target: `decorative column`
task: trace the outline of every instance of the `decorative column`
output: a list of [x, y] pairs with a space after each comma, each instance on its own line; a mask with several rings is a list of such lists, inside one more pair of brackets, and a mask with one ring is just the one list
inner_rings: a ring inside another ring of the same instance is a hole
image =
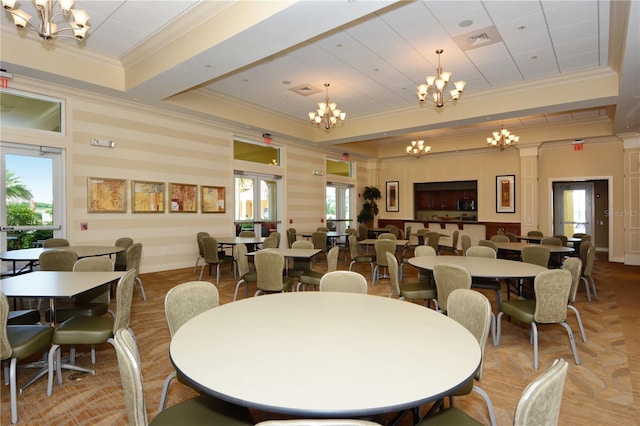
[[526, 235], [528, 231], [535, 230], [539, 230], [539, 201], [538, 162], [539, 145], [534, 146], [527, 146], [519, 147], [520, 161], [520, 194], [515, 196], [519, 205], [521, 220], [521, 231], [522, 235]]
[[624, 143], [623, 159], [624, 165], [624, 209], [623, 213], [624, 219], [624, 263], [631, 265], [640, 265], [640, 133], [627, 133], [617, 135]]

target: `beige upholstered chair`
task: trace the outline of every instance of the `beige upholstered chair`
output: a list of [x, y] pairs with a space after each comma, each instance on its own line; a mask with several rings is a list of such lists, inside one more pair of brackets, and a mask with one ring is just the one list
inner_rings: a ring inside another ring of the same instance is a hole
[[43, 241], [43, 247], [45, 248], [58, 247], [66, 247], [70, 246], [70, 245], [69, 241], [63, 238], [50, 238]]
[[206, 236], [210, 236], [211, 235], [207, 232], [198, 232], [196, 235], [197, 244], [198, 248], [198, 253], [199, 253], [195, 263], [194, 270], [194, 274], [195, 272], [196, 274], [199, 261], [202, 258], [204, 258], [204, 252], [202, 244], [201, 239]]
[[9, 383], [11, 414], [11, 422], [16, 424], [18, 420], [17, 401], [17, 380], [18, 362], [31, 358], [35, 355], [42, 352], [46, 352], [51, 342], [54, 328], [49, 326], [33, 325], [8, 325], [9, 302], [4, 293], [0, 293], [0, 359], [9, 363], [8, 367], [5, 371], [5, 380]]
[[[58, 384], [62, 384], [62, 366], [60, 345], [95, 345], [105, 343], [113, 343], [113, 335], [120, 329], [129, 327], [131, 305], [136, 271], [130, 268], [118, 282], [116, 292], [117, 309], [115, 318], [109, 316], [93, 317], [77, 316], [69, 319], [56, 327], [52, 339], [52, 345], [48, 354], [48, 376], [47, 395], [51, 396], [53, 389], [54, 365], [56, 368], [56, 373]], [[95, 375], [95, 370], [67, 364], [66, 368], [88, 372]], [[92, 351], [92, 365], [95, 365], [95, 355]], [[56, 361], [53, 359], [57, 355]], [[73, 359], [69, 362], [73, 364]]]
[[[407, 300], [412, 301], [421, 299], [426, 307], [430, 306], [428, 301], [436, 299], [436, 288], [428, 283], [423, 281], [405, 283], [399, 282], [399, 275], [397, 258], [391, 253], [386, 252], [386, 254], [391, 284], [391, 292], [389, 293], [389, 297], [397, 297], [401, 300]], [[432, 248], [427, 246], [421, 246], [423, 247], [427, 247], [432, 250]]]
[[[311, 270], [311, 259], [299, 259], [293, 258], [293, 266], [288, 268], [287, 275], [291, 277], [299, 277], [303, 272]], [[313, 249], [314, 247], [313, 243], [308, 240], [298, 240], [293, 243], [291, 248], [295, 250], [296, 249]]]
[[141, 279], [139, 275], [140, 271], [140, 266], [142, 251], [142, 243], [133, 243], [127, 250], [127, 270], [134, 269], [135, 271], [135, 283], [137, 283], [140, 288], [143, 300], [146, 301], [146, 296], [143, 285]]
[[311, 240], [313, 244], [313, 248], [322, 250], [320, 251], [326, 255], [328, 249], [327, 244], [327, 236], [326, 232], [320, 231], [316, 231], [312, 233]]
[[[213, 424], [217, 425], [246, 426], [254, 424], [249, 412], [246, 408], [238, 406], [216, 399], [202, 395], [174, 405], [162, 411], [156, 415], [151, 424], [160, 426]], [[148, 422], [141, 368], [141, 359], [135, 340], [129, 330], [122, 329], [116, 332], [113, 342], [116, 352], [129, 424], [135, 426], [147, 426]]]
[[424, 234], [428, 232], [430, 232], [428, 228], [421, 228], [416, 231], [418, 241], [418, 245], [424, 245], [425, 243], [425, 238]]
[[[114, 270], [119, 271], [126, 271], [127, 262], [126, 258], [127, 254], [127, 250], [134, 242], [133, 238], [125, 237], [116, 239], [115, 246], [124, 248], [124, 250], [116, 254], [114, 265]], [[197, 264], [199, 257], [198, 257], [195, 264]]]
[[254, 261], [257, 277], [257, 290], [254, 296], [264, 293], [275, 293], [287, 291], [291, 291], [293, 286], [293, 279], [287, 276], [283, 276], [285, 257], [276, 251], [264, 250], [260, 250], [255, 254]]
[[[310, 269], [302, 272], [302, 274], [298, 277], [299, 283], [298, 281], [297, 291], [306, 290], [307, 285], [310, 285], [318, 287], [321, 279], [325, 274], [324, 272], [316, 271]], [[328, 265], [327, 272], [332, 272], [337, 270], [339, 251], [340, 250], [338, 246], [333, 246], [327, 254], [327, 261]]]
[[[592, 275], [595, 259], [595, 246], [589, 246], [586, 256], [586, 263], [583, 269], [581, 279], [584, 282], [587, 295], [588, 302], [591, 302], [591, 292], [593, 292], [593, 296], [597, 301], [597, 293], [594, 280]], [[590, 291], [589, 285], [591, 285], [591, 289]]]
[[497, 254], [498, 253], [498, 249], [496, 244], [495, 242], [490, 240], [486, 240], [482, 239], [483, 240], [479, 240], [478, 244], [479, 246], [488, 247], [492, 248], [496, 253]]
[[476, 381], [481, 381], [483, 373], [484, 355], [487, 340], [493, 321], [493, 315], [490, 302], [483, 294], [473, 290], [457, 289], [450, 293], [447, 303], [448, 309], [447, 315], [452, 319], [464, 326], [475, 337], [478, 342], [483, 355], [483, 359], [477, 372], [474, 378], [470, 380], [461, 388], [450, 396], [461, 396], [466, 395], [473, 391], [481, 395], [486, 402], [492, 426], [496, 425], [495, 413], [489, 395], [481, 388], [473, 383]]
[[368, 228], [363, 224], [359, 224], [357, 234], [357, 241], [361, 241], [368, 238]]
[[252, 230], [245, 230], [239, 232], [239, 237], [255, 237], [256, 235], [254, 231]]
[[257, 423], [256, 426], [380, 426], [380, 424], [368, 420], [352, 419], [287, 419], [285, 420], [268, 420]]
[[396, 239], [399, 239], [400, 237], [400, 230], [396, 225], [391, 224], [387, 225], [385, 227], [388, 231], [388, 233], [390, 233], [394, 235]]
[[472, 243], [470, 236], [466, 235], [461, 235], [463, 236], [460, 236], [461, 243], [461, 247], [463, 255], [466, 255], [467, 250], [471, 247]]
[[387, 263], [386, 252], [391, 253], [395, 255], [396, 244], [394, 239], [377, 239], [375, 242], [376, 262], [373, 273], [372, 286], [375, 285], [376, 281], [381, 278], [385, 277], [381, 270], [388, 267]]
[[[179, 328], [192, 318], [201, 313], [219, 306], [219, 294], [217, 289], [212, 283], [204, 281], [191, 281], [176, 286], [170, 289], [165, 296], [164, 305], [165, 315], [171, 338], [175, 335]], [[164, 409], [166, 401], [169, 386], [172, 380], [178, 376], [175, 371], [168, 375], [163, 386], [158, 413]]]
[[[412, 257], [424, 256], [437, 255], [436, 251], [431, 246], [423, 245], [418, 245], [413, 248], [410, 254], [405, 254], [404, 251], [401, 262], [399, 265], [399, 281], [402, 282], [404, 274], [404, 266], [409, 264], [409, 259]], [[421, 273], [419, 269], [419, 271], [419, 276]]]
[[437, 232], [428, 231], [423, 234], [424, 242], [425, 245], [428, 245], [434, 248], [434, 249], [438, 254], [439, 246], [440, 234]]
[[321, 278], [319, 286], [319, 291], [345, 292], [367, 294], [368, 286], [366, 279], [364, 276], [356, 272], [346, 271], [335, 271], [331, 272], [328, 272]]
[[339, 253], [344, 253], [345, 257], [345, 262], [348, 258], [348, 254], [350, 254], [349, 239], [347, 238], [351, 235], [354, 235], [357, 231], [353, 228], [347, 228], [345, 231], [347, 237], [344, 242], [339, 242], [336, 244], [339, 248]]
[[546, 237], [542, 239], [541, 238], [540, 244], [548, 245], [561, 246], [562, 246], [562, 241], [560, 238], [554, 237]]
[[514, 233], [506, 232], [503, 234], [509, 238], [509, 242], [516, 242], [518, 241], [517, 237]]
[[533, 344], [534, 360], [533, 358], [534, 369], [538, 370], [538, 331], [537, 324], [551, 324], [556, 323], [562, 325], [567, 332], [576, 364], [580, 364], [576, 346], [571, 328], [566, 321], [567, 317], [568, 302], [572, 284], [572, 276], [568, 270], [556, 269], [542, 272], [535, 277], [534, 284], [535, 300], [511, 300], [503, 302], [501, 310], [497, 318], [497, 329], [495, 341], [495, 346], [499, 345], [501, 329], [501, 318], [505, 314], [520, 322], [530, 324], [531, 332], [531, 340]]
[[269, 236], [263, 241], [262, 246], [263, 249], [272, 248], [278, 248], [278, 239], [272, 236]]
[[535, 230], [531, 231], [528, 231], [527, 236], [543, 237], [544, 234], [540, 231]]
[[235, 261], [234, 257], [218, 250], [218, 241], [213, 237], [203, 237], [201, 241], [204, 249], [204, 259], [205, 263], [202, 265], [199, 279], [201, 282], [204, 272], [205, 266], [209, 264], [209, 273], [211, 276], [211, 269], [212, 265], [216, 265], [216, 285], [219, 285], [220, 273], [220, 266], [226, 264], [231, 264], [234, 272], [234, 279], [235, 277]]
[[390, 232], [385, 232], [387, 233], [380, 233], [377, 238], [378, 239], [384, 239], [397, 240], [397, 239], [396, 235]]
[[583, 341], [586, 343], [587, 341], [585, 332], [580, 313], [575, 305], [575, 301], [578, 287], [581, 279], [582, 261], [576, 257], [570, 257], [563, 260], [562, 268], [571, 272], [572, 278], [572, 283], [569, 295], [568, 304], [567, 308], [571, 310], [575, 313]]
[[509, 237], [503, 234], [495, 235], [491, 236], [490, 241], [492, 241], [496, 243], [501, 242], [510, 242], [510, 241]]
[[[498, 279], [488, 278], [473, 278], [472, 281], [471, 288], [495, 290], [498, 312], [502, 303], [502, 284]], [[472, 246], [467, 251], [467, 257], [479, 257], [495, 259], [496, 257], [496, 253], [492, 248], [484, 246]]]
[[536, 244], [530, 244], [522, 248], [521, 253], [522, 261], [525, 262], [534, 264], [545, 267], [548, 267], [549, 260], [550, 256], [550, 252], [548, 248], [540, 246]]
[[324, 232], [325, 233], [329, 232], [329, 228], [328, 227], [320, 226], [316, 228], [316, 231], [320, 232]]
[[434, 266], [433, 272], [437, 290], [436, 309], [441, 312], [447, 312], [447, 306], [448, 298], [451, 292], [456, 289], [470, 289], [471, 285], [471, 276], [468, 270], [464, 267], [452, 264], [440, 263]]
[[68, 250], [47, 250], [49, 251], [44, 251], [40, 254], [39, 259], [40, 269], [43, 271], [72, 271], [75, 263], [78, 259], [77, 255], [74, 251]]
[[272, 238], [275, 238], [277, 241], [276, 247], [280, 247], [281, 237], [281, 236], [280, 232], [274, 231], [275, 232], [271, 232], [269, 236]]
[[440, 245], [439, 243], [439, 247], [438, 252], [447, 251], [452, 252], [456, 255], [460, 255], [459, 254], [457, 249], [459, 236], [459, 232], [460, 231], [456, 230], [452, 233], [451, 240], [451, 245]]
[[[540, 425], [551, 426], [557, 426], [564, 385], [569, 364], [564, 359], [557, 359], [547, 371], [528, 385], [522, 393], [516, 408], [513, 425], [522, 426], [536, 426]], [[452, 407], [424, 419], [417, 426], [438, 426], [453, 425], [460, 426], [483, 425], [462, 410]]]
[[291, 248], [293, 243], [297, 240], [297, 236], [296, 234], [297, 232], [295, 228], [290, 228], [286, 230], [287, 238], [287, 243], [289, 248]]
[[567, 245], [568, 247], [568, 237], [564, 235], [554, 235], [553, 237], [558, 239], [561, 241], [561, 245], [566, 247]]
[[351, 260], [349, 267], [349, 271], [351, 271], [353, 267], [360, 263], [366, 263], [370, 264], [372, 277], [374, 272], [374, 262], [376, 258], [375, 254], [359, 254], [357, 239], [352, 235], [348, 237], [349, 241]]
[[248, 259], [246, 255], [248, 250], [245, 244], [236, 244], [234, 248], [237, 267], [240, 279], [237, 283], [234, 292], [233, 301], [236, 301], [240, 285], [245, 284], [245, 298], [248, 296], [249, 283], [257, 281], [257, 276], [255, 270], [250, 270]]

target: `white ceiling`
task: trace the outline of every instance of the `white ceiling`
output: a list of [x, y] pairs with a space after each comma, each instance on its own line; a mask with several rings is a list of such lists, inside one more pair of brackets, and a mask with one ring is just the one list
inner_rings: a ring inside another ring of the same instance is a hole
[[[594, 100], [564, 107], [556, 101], [547, 109], [512, 114], [520, 118], [507, 121], [511, 114], [493, 115], [489, 104], [485, 115], [466, 121], [459, 130], [452, 130], [445, 113], [456, 105], [447, 105], [437, 122], [430, 122], [422, 128], [390, 129], [389, 135], [399, 135], [406, 140], [406, 133], [425, 129], [435, 133], [468, 131], [472, 128], [494, 128], [497, 120], [516, 127], [555, 121], [607, 115], [614, 121], [614, 133], [638, 131], [640, 127], [640, 80], [637, 0], [632, 2], [623, 22], [614, 17], [615, 26], [629, 27], [621, 43], [610, 52], [610, 31], [612, 3], [607, 0], [591, 1], [496, 1], [490, 0], [450, 1], [343, 1], [265, 2], [243, 2], [248, 11], [260, 11], [267, 3], [275, 9], [253, 23], [237, 30], [191, 58], [177, 60], [171, 68], [118, 95], [156, 103], [176, 93], [195, 90], [225, 96], [281, 114], [306, 125], [307, 115], [324, 97], [323, 83], [330, 82], [329, 96], [347, 115], [346, 127], [349, 121], [420, 108], [415, 92], [427, 74], [434, 74], [438, 59], [435, 50], [443, 48], [442, 69], [453, 72], [452, 81], [465, 80], [467, 84], [459, 105], [467, 98], [499, 89], [612, 67], [614, 71], [624, 71], [620, 83], [625, 86], [617, 99]], [[75, 7], [86, 10], [90, 16], [88, 37], [81, 44], [72, 39], [55, 39], [55, 48], [81, 51], [85, 55], [100, 55], [119, 62], [125, 69], [156, 48], [171, 31], [186, 32], [239, 5], [236, 1], [79, 1]], [[2, 13], [2, 35], [14, 37], [17, 31], [10, 23], [8, 13]], [[304, 96], [289, 90], [301, 86], [319, 90], [315, 94]], [[3, 60], [2, 67], [11, 72], [13, 67], [27, 74], [30, 69]], [[36, 17], [31, 1], [20, 0], [18, 6]], [[221, 27], [209, 28], [212, 40], [228, 29]], [[367, 135], [367, 139], [384, 139], [385, 131]], [[22, 38], [39, 39], [33, 33]], [[471, 36], [481, 39], [473, 43], [469, 42]]]

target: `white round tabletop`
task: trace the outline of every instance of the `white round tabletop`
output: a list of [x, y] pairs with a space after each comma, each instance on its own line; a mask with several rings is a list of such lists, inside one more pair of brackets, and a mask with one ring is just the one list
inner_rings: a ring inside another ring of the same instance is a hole
[[575, 251], [573, 247], [560, 246], [545, 244], [530, 244], [522, 242], [497, 242], [496, 245], [499, 250], [504, 250], [521, 252], [523, 248], [527, 246], [544, 247], [549, 249], [550, 253], [570, 253]]
[[41, 253], [45, 251], [54, 250], [70, 250], [76, 252], [79, 258], [114, 254], [125, 250], [124, 248], [115, 246], [66, 246], [62, 247], [40, 248], [33, 248], [7, 251], [2, 253], [0, 256], [1, 260], [12, 261], [34, 261], [38, 260]]
[[[315, 417], [355, 417], [397, 411], [436, 400], [450, 393], [473, 376], [480, 364], [481, 354], [477, 341], [464, 327], [444, 315], [420, 305], [379, 296], [348, 293], [316, 292], [301, 292], [259, 296], [225, 304], [201, 314], [184, 324], [173, 337], [170, 346], [171, 361], [177, 370], [192, 386], [200, 391], [240, 405], [272, 412]], [[418, 359], [423, 365], [408, 373], [401, 367], [408, 356], [413, 367]]]
[[417, 268], [432, 270], [436, 264], [443, 263], [453, 264], [465, 267], [473, 277], [486, 278], [528, 278], [537, 276], [539, 273], [547, 270], [547, 268], [533, 264], [524, 262], [501, 259], [495, 259], [478, 257], [460, 256], [421, 256], [409, 259], [409, 263]]

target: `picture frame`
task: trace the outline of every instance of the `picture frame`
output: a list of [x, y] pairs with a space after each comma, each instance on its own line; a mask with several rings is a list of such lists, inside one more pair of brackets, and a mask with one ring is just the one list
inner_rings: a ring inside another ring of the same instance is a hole
[[169, 213], [197, 213], [198, 205], [197, 203], [198, 197], [197, 185], [191, 184], [169, 183], [168, 199], [169, 201]]
[[386, 181], [386, 212], [399, 212], [399, 181]]
[[125, 179], [104, 178], [94, 177], [88, 177], [87, 182], [87, 213], [127, 213], [127, 184]]
[[496, 213], [515, 213], [515, 175], [500, 175], [496, 177]]
[[165, 213], [165, 183], [161, 182], [145, 181], [132, 181], [132, 213]]
[[200, 194], [201, 202], [201, 213], [225, 213], [226, 209], [226, 203], [225, 198], [226, 188], [217, 186], [208, 186], [202, 185]]

